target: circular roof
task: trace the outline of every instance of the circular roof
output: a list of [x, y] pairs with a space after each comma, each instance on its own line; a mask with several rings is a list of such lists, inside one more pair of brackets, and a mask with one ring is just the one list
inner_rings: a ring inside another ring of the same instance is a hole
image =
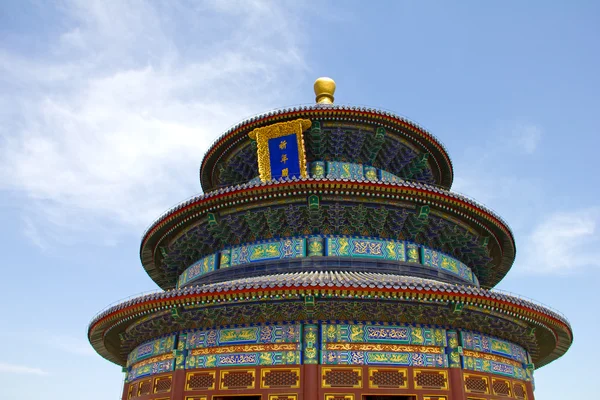
[[[354, 306], [368, 308], [370, 304], [385, 310], [384, 304], [401, 304], [403, 308], [418, 304], [428, 307], [429, 313], [420, 313], [414, 323], [444, 325], [460, 329], [472, 329], [500, 337], [526, 347], [530, 352], [536, 367], [540, 367], [563, 355], [572, 344], [572, 330], [566, 318], [557, 312], [529, 300], [496, 291], [466, 286], [461, 286], [420, 278], [374, 273], [332, 272], [307, 272], [262, 276], [154, 293], [128, 300], [99, 313], [90, 324], [88, 332], [89, 340], [98, 353], [116, 363], [124, 365], [129, 351], [142, 342], [168, 333], [217, 325], [253, 323], [264, 317], [266, 310], [260, 307], [268, 302], [295, 306], [295, 314], [285, 314], [287, 319], [314, 320], [323, 315], [328, 320], [343, 319], [343, 315], [330, 314], [334, 309], [343, 313], [344, 307], [334, 306], [319, 314], [319, 307], [325, 307], [329, 304], [351, 300]], [[315, 316], [308, 317], [302, 297], [308, 294], [315, 297]], [[462, 303], [461, 318], [457, 318], [450, 304]], [[383, 313], [376, 317], [393, 320], [401, 314]], [[232, 311], [236, 307], [242, 307], [247, 321], [240, 321], [241, 315]], [[227, 305], [227, 312], [216, 318], [215, 310]], [[134, 335], [134, 324], [147, 324], [140, 327], [141, 336]], [[164, 319], [160, 324], [152, 320], [153, 316]], [[512, 328], [504, 329], [502, 323]], [[365, 315], [372, 317], [368, 309]], [[176, 307], [177, 313], [169, 312]]]
[[254, 129], [276, 123], [301, 118], [305, 118], [318, 121], [337, 120], [352, 123], [368, 123], [385, 128], [387, 133], [409, 144], [421, 153], [429, 156], [428, 162], [431, 167], [435, 184], [447, 189], [451, 187], [453, 179], [453, 170], [450, 158], [442, 143], [429, 132], [417, 124], [390, 112], [364, 107], [324, 104], [315, 105], [303, 106], [275, 110], [246, 119], [228, 130], [214, 142], [203, 158], [200, 169], [200, 180], [204, 191], [208, 192], [217, 188], [217, 166], [249, 141], [248, 134]]
[[432, 186], [409, 182], [390, 183], [341, 179], [294, 178], [290, 180], [273, 181], [265, 183], [247, 184], [217, 190], [188, 200], [166, 212], [146, 230], [143, 236], [140, 251], [142, 263], [150, 277], [162, 288], [167, 289], [175, 286], [180, 271], [165, 271], [162, 264], [163, 253], [170, 251], [167, 247], [171, 241], [194, 226], [207, 225], [207, 213], [215, 213], [222, 210], [243, 209], [258, 206], [263, 206], [269, 202], [287, 204], [300, 201], [304, 202], [309, 195], [346, 196], [358, 202], [371, 202], [382, 201], [392, 204], [426, 205], [453, 220], [460, 221], [473, 229], [480, 230], [478, 234], [489, 237], [489, 245], [495, 255], [493, 263], [477, 267], [468, 265], [476, 274], [481, 285], [485, 287], [493, 287], [505, 276], [514, 261], [515, 251], [514, 237], [507, 224], [496, 214], [466, 197]]

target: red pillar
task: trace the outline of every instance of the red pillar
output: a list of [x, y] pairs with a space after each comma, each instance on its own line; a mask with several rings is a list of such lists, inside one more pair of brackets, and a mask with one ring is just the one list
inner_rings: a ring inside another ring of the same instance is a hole
[[526, 382], [525, 385], [527, 393], [527, 399], [534, 400], [534, 397], [533, 386], [531, 382]]
[[123, 389], [122, 400], [127, 400], [129, 385], [129, 384], [124, 381]]
[[319, 364], [306, 364], [303, 366], [304, 370], [303, 391], [303, 400], [318, 400], [318, 392], [321, 384], [318, 373], [319, 369]]
[[464, 387], [462, 369], [460, 368], [449, 368], [449, 383], [451, 396], [450, 394], [450, 400], [461, 400], [466, 398], [466, 395]]
[[172, 382], [171, 400], [183, 400], [186, 381], [185, 383], [186, 375], [186, 371], [182, 369], [174, 370]]

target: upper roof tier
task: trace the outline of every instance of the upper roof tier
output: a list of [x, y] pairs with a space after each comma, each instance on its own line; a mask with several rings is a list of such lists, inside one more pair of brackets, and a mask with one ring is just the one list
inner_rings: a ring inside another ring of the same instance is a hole
[[259, 176], [256, 147], [249, 135], [255, 129], [278, 123], [307, 118], [313, 125], [304, 132], [306, 162], [325, 161], [340, 161], [371, 166], [390, 173], [402, 179], [440, 186], [449, 190], [453, 180], [453, 167], [446, 150], [440, 141], [422, 127], [390, 112], [362, 107], [332, 104], [334, 92], [329, 88], [322, 89], [322, 77], [315, 84], [318, 104], [276, 110], [244, 120], [227, 131], [210, 147], [201, 164], [200, 179], [204, 193], [223, 187], [246, 183]]

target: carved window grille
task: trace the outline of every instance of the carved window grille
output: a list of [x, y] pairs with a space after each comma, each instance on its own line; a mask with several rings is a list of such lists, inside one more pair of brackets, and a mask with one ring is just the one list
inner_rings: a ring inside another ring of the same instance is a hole
[[164, 377], [156, 378], [155, 383], [154, 389], [154, 393], [163, 393], [171, 391], [172, 379], [169, 375], [168, 377]]
[[360, 370], [340, 369], [330, 369], [324, 371], [323, 378], [323, 382], [325, 387], [361, 387], [361, 375]]
[[488, 382], [486, 378], [477, 376], [465, 376], [465, 387], [468, 392], [479, 393], [488, 393], [489, 389], [488, 388]]
[[202, 372], [196, 373], [188, 374], [187, 383], [187, 390], [206, 390], [214, 388], [215, 380], [215, 372]]
[[128, 393], [128, 397], [129, 399], [136, 398], [138, 395], [138, 384], [137, 382], [135, 383], [130, 384]]
[[440, 372], [417, 371], [415, 374], [415, 385], [420, 388], [433, 389], [447, 389], [447, 377], [444, 373]]
[[300, 378], [296, 370], [270, 370], [265, 372], [262, 379], [263, 387], [270, 388], [283, 388], [298, 387], [299, 382]]
[[507, 397], [511, 397], [511, 391], [509, 382], [505, 380], [493, 379], [492, 385], [493, 393], [496, 395]]
[[527, 399], [526, 389], [524, 384], [518, 383], [514, 383], [513, 388], [513, 393], [515, 398], [520, 399]]
[[221, 384], [222, 388], [230, 389], [234, 389], [249, 388], [254, 387], [254, 382], [255, 378], [252, 372], [245, 371], [239, 372], [230, 371], [228, 372], [224, 372], [221, 378]]
[[402, 388], [407, 386], [407, 379], [405, 371], [399, 370], [387, 370], [375, 370], [371, 372], [370, 380], [371, 386], [375, 387], [388, 388]]
[[151, 380], [147, 380], [140, 383], [139, 388], [139, 392], [138, 390], [139, 396], [147, 395], [151, 394], [152, 385], [152, 381]]

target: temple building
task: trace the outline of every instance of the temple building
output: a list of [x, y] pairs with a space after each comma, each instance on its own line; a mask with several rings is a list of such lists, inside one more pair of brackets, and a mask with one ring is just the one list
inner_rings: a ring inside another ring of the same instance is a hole
[[475, 201], [451, 191], [453, 167], [446, 149], [433, 135], [415, 123], [387, 111], [334, 104], [335, 83], [327, 77], [315, 81], [316, 104], [272, 111], [243, 121], [225, 132], [210, 148], [202, 160], [199, 173], [203, 194], [185, 201], [161, 215], [143, 234], [139, 253], [144, 269], [162, 290], [122, 302], [99, 313], [90, 323], [88, 337], [95, 350], [106, 359], [123, 367], [125, 376], [122, 400], [387, 400], [534, 399], [534, 371], [562, 356], [572, 344], [572, 330], [565, 316], [529, 300], [492, 289], [508, 272], [515, 258], [515, 238], [502, 218]]

